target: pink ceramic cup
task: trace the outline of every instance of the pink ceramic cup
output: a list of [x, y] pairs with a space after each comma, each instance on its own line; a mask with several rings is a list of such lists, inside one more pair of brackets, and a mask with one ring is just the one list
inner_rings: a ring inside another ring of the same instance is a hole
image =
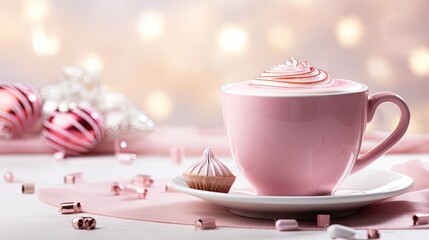
[[[388, 92], [380, 92], [368, 97], [368, 88], [364, 85], [352, 91], [329, 93], [299, 94], [267, 94], [251, 90], [242, 92], [238, 84], [229, 84], [222, 87], [222, 104], [224, 124], [230, 149], [237, 166], [259, 195], [279, 196], [310, 195], [331, 195], [348, 174], [358, 171], [388, 151], [405, 134], [410, 118], [410, 112], [404, 100], [396, 94]], [[373, 149], [362, 155], [358, 155], [366, 125], [372, 118], [377, 107], [383, 102], [389, 102], [397, 106], [400, 111], [400, 119], [397, 126], [390, 136]], [[352, 81], [340, 80], [347, 83]]]

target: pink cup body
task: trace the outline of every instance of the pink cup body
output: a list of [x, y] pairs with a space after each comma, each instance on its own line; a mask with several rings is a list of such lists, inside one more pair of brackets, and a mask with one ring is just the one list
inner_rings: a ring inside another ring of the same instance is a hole
[[331, 195], [353, 169], [358, 156], [368, 117], [368, 93], [365, 89], [360, 92], [326, 95], [294, 96], [269, 96], [237, 94], [223, 91], [222, 104], [224, 124], [230, 149], [236, 164], [244, 176], [251, 184], [259, 195], [279, 196], [308, 195]]

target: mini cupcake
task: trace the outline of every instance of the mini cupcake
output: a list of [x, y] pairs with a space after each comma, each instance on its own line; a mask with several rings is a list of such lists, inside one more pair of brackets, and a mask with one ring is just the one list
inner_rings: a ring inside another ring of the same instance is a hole
[[183, 175], [185, 178], [187, 184], [190, 188], [208, 191], [228, 193], [230, 189], [236, 178], [228, 168], [224, 164], [214, 157], [210, 147], [208, 147], [204, 152], [202, 158], [198, 161], [191, 165], [187, 171]]

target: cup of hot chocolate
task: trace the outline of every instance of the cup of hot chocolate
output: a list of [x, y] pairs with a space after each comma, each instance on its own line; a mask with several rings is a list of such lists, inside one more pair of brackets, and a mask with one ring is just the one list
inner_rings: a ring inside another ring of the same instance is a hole
[[[268, 196], [306, 196], [331, 195], [348, 175], [360, 170], [387, 152], [406, 132], [410, 118], [410, 112], [404, 100], [393, 92], [379, 92], [369, 96], [368, 87], [363, 84], [345, 79], [331, 78], [328, 73], [309, 64], [293, 59], [264, 71], [257, 79], [228, 84], [222, 87], [222, 108], [224, 124], [230, 149], [235, 162], [241, 172], [254, 188], [257, 195]], [[391, 103], [399, 109], [400, 115], [399, 123], [390, 135], [376, 147], [364, 154], [359, 154], [367, 122], [371, 122], [375, 111], [381, 103]]]

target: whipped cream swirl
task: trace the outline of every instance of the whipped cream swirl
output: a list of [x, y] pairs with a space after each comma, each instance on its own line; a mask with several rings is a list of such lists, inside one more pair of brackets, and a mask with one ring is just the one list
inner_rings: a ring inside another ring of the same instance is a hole
[[251, 82], [251, 85], [255, 87], [269, 87], [292, 88], [317, 88], [331, 86], [333, 82], [328, 73], [323, 70], [317, 68], [309, 65], [307, 61], [300, 62], [292, 58], [292, 59], [282, 64], [277, 65], [268, 70], [264, 71], [260, 76]]
[[186, 173], [189, 174], [204, 176], [234, 176], [232, 173], [222, 162], [215, 158], [212, 152], [210, 147], [206, 148], [201, 159], [196, 162], [190, 166]]

